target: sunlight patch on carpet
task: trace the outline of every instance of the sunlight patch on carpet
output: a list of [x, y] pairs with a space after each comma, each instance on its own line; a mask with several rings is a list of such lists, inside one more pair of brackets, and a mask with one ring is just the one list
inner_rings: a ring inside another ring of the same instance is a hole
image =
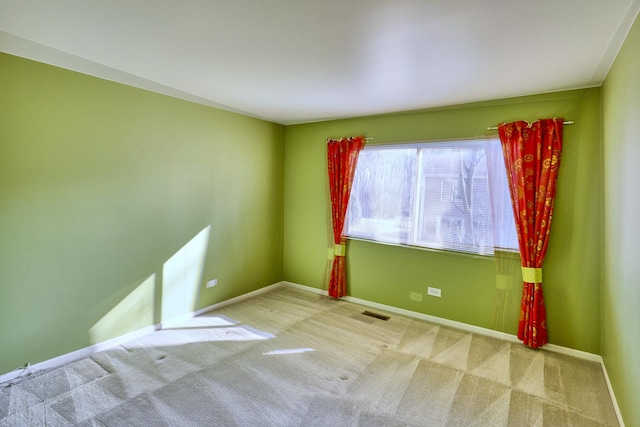
[[311, 348], [297, 348], [293, 349], [287, 349], [275, 350], [263, 353], [263, 355], [277, 355], [290, 354], [294, 354], [310, 352], [314, 352], [315, 350]]

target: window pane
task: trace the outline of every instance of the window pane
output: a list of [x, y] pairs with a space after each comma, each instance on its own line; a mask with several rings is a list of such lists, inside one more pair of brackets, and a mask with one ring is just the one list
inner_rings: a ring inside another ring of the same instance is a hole
[[413, 184], [415, 180], [416, 158], [416, 149], [372, 149], [368, 148], [361, 152], [359, 158], [348, 210], [347, 226], [348, 236], [363, 238], [392, 243], [407, 243], [412, 228], [411, 221], [413, 206]]
[[427, 148], [419, 150], [419, 187], [420, 201], [416, 213], [418, 219], [415, 234], [415, 245], [456, 250], [481, 254], [493, 253], [493, 244], [492, 221], [485, 150], [483, 146], [451, 146], [449, 147]]
[[504, 159], [500, 142], [498, 139], [493, 139], [486, 142], [487, 163], [489, 174], [494, 232], [494, 247], [509, 250], [518, 250], [518, 245], [517, 234], [514, 220], [512, 204], [510, 196]]
[[348, 236], [376, 241], [474, 253], [484, 255], [493, 254], [494, 247], [509, 250], [517, 250], [518, 246], [505, 168], [499, 139], [492, 140], [462, 141], [379, 147], [366, 147], [360, 154], [350, 200], [345, 232]]

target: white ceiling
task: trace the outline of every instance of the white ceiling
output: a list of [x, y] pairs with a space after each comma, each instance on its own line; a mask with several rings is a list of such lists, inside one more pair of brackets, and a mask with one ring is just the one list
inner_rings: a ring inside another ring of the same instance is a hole
[[285, 124], [404, 111], [600, 85], [640, 9], [639, 0], [291, 0], [0, 0], [0, 51], [17, 55], [127, 84]]

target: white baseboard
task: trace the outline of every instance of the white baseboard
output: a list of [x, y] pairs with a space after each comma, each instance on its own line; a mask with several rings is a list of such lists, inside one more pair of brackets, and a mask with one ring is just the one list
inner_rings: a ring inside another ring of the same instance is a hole
[[624, 421], [614, 392], [608, 374], [604, 361], [601, 357], [601, 365], [604, 375], [607, 386], [612, 400], [614, 408], [620, 427], [625, 427]]
[[151, 333], [160, 329], [160, 324], [155, 324], [93, 345], [50, 359], [31, 365], [16, 369], [0, 376], [0, 385], [11, 381], [21, 376], [30, 374], [39, 371], [60, 366], [77, 361], [90, 356], [98, 352], [106, 350], [117, 346], [129, 341]]
[[273, 284], [238, 296], [200, 309], [194, 312], [192, 317], [196, 317], [213, 310], [215, 310], [243, 300], [245, 300], [270, 291], [285, 284], [285, 282], [280, 282]]
[[[418, 319], [423, 320], [469, 332], [501, 339], [507, 341], [517, 343], [521, 343], [517, 336], [481, 327], [412, 311], [365, 300], [348, 296], [342, 298], [342, 300], [377, 309]], [[601, 365], [606, 382], [620, 426], [625, 427], [618, 404], [608, 376], [604, 362], [600, 355], [552, 344], [546, 344], [542, 350], [567, 355], [581, 359], [599, 363]], [[280, 282], [284, 285], [298, 289], [326, 296], [328, 291], [290, 282]]]
[[[384, 310], [388, 312], [402, 315], [413, 318], [419, 319], [469, 332], [492, 337], [515, 343], [521, 343], [517, 336], [469, 324], [426, 314], [416, 312], [348, 296], [342, 298], [342, 300], [377, 309]], [[546, 344], [542, 350], [546, 350], [600, 363], [602, 360], [601, 356], [595, 354], [551, 344]], [[289, 282], [283, 282], [285, 285], [299, 289], [323, 295], [327, 295], [327, 291], [298, 284]]]
[[24, 375], [27, 375], [39, 371], [60, 366], [77, 361], [90, 356], [98, 352], [103, 351], [164, 328], [175, 326], [182, 322], [205, 313], [255, 296], [269, 291], [275, 288], [283, 285], [282, 281], [259, 289], [221, 302], [159, 323], [89, 346], [45, 361], [19, 368], [7, 373], [0, 375], [0, 384], [4, 384]]

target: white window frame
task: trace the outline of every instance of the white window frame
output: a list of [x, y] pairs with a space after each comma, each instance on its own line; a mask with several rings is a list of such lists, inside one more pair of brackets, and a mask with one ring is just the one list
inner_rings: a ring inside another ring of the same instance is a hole
[[[422, 142], [418, 143], [403, 143], [367, 146], [364, 150], [407, 149], [416, 149], [416, 174], [412, 190], [413, 205], [410, 219], [411, 227], [408, 233], [407, 241], [399, 243], [394, 241], [380, 240], [354, 235], [349, 235], [349, 214], [345, 223], [345, 235], [352, 239], [372, 241], [378, 243], [413, 247], [421, 249], [459, 252], [482, 256], [493, 256], [495, 251], [518, 252], [517, 241], [512, 241], [515, 237], [515, 224], [513, 223], [510, 199], [503, 200], [502, 209], [508, 209], [511, 220], [512, 231], [513, 235], [510, 241], [510, 247], [499, 247], [494, 243], [492, 247], [483, 249], [479, 251], [467, 249], [463, 242], [457, 247], [428, 240], [420, 237], [420, 223], [425, 221], [423, 205], [426, 200], [421, 193], [422, 165], [420, 158], [429, 149], [460, 147], [462, 145], [466, 148], [480, 148], [485, 149], [487, 141], [494, 138], [476, 138], [472, 139], [459, 139], [447, 141]], [[503, 161], [490, 164], [487, 157], [487, 180], [491, 181], [489, 173], [504, 173], [504, 185], [507, 186], [504, 190], [508, 191], [508, 187], [506, 181], [506, 174]], [[448, 183], [450, 192], [449, 198], [455, 198], [453, 187], [455, 178], [451, 178]], [[442, 222], [447, 220], [443, 217], [436, 217], [436, 231], [441, 228]], [[441, 185], [440, 195], [441, 199], [447, 190], [444, 179]], [[489, 172], [490, 167], [503, 167], [500, 171]], [[489, 221], [490, 226], [493, 230], [493, 221]], [[488, 182], [489, 188], [492, 182]], [[494, 202], [490, 200], [490, 205]], [[381, 219], [377, 221], [385, 221]]]

